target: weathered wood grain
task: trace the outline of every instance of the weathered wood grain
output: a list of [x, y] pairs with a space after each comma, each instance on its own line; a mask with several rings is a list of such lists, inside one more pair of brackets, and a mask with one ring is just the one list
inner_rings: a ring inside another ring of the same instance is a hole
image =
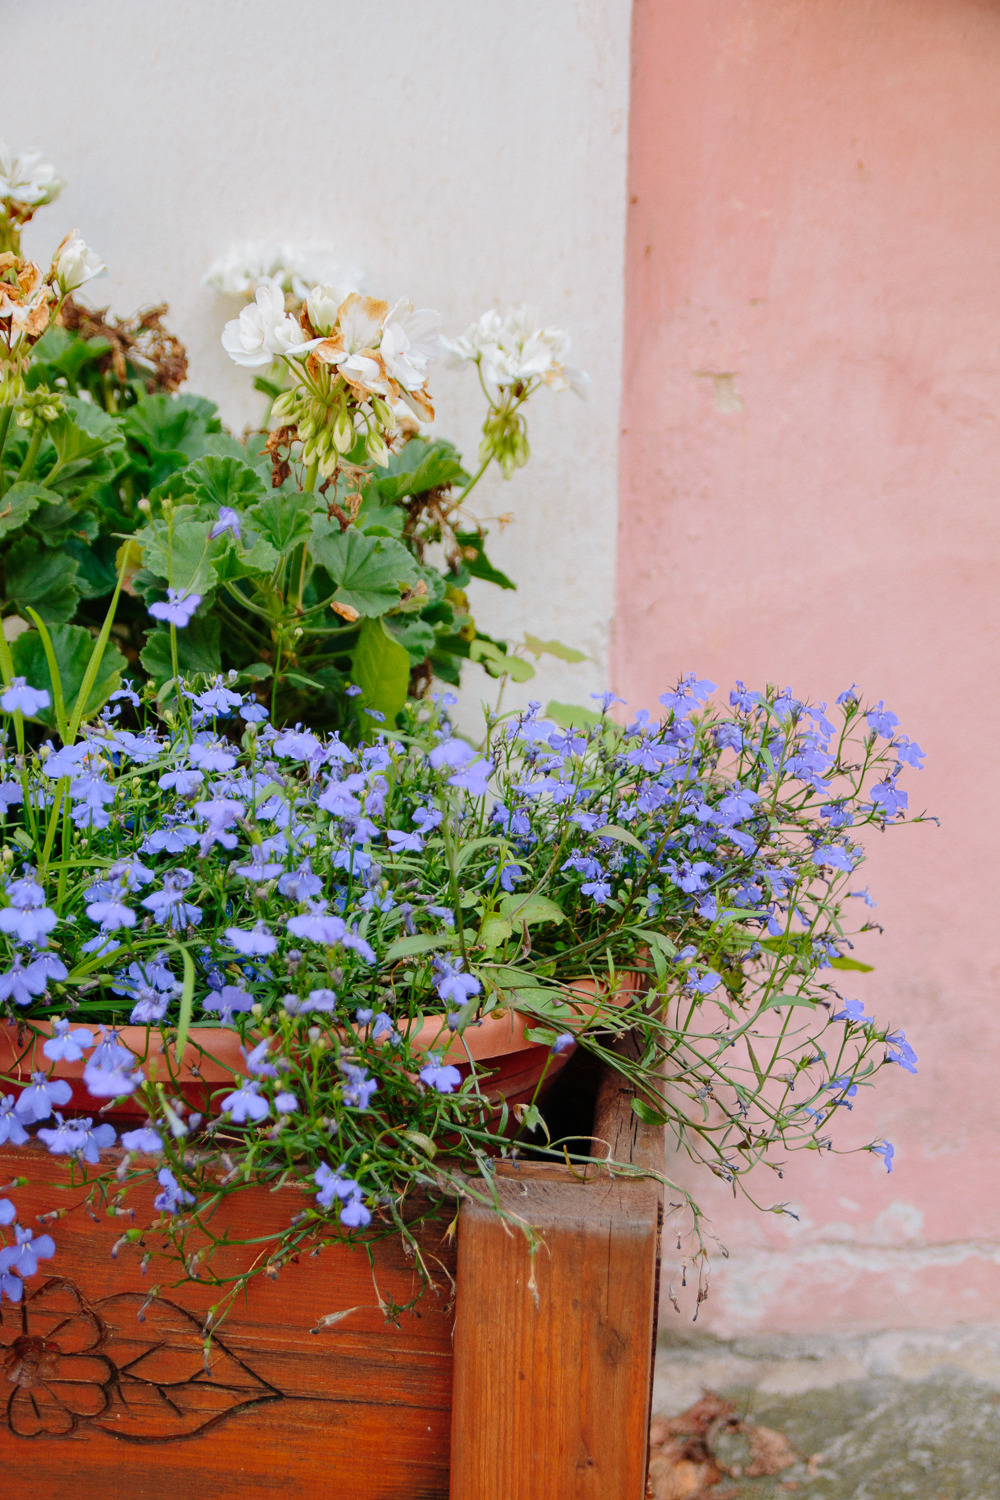
[[[0, 1182], [27, 1176], [30, 1185], [9, 1190], [22, 1222], [42, 1232], [36, 1216], [64, 1206], [70, 1210], [51, 1228], [58, 1254], [27, 1282], [23, 1309], [3, 1301], [0, 1328], [0, 1472], [34, 1500], [63, 1500], [67, 1494], [111, 1500], [241, 1500], [280, 1494], [315, 1500], [341, 1485], [356, 1500], [441, 1500], [447, 1496], [451, 1391], [454, 1251], [442, 1240], [443, 1222], [420, 1236], [442, 1287], [392, 1327], [379, 1309], [378, 1295], [404, 1304], [415, 1289], [413, 1266], [394, 1237], [373, 1245], [374, 1274], [363, 1248], [331, 1247], [286, 1266], [274, 1281], [259, 1276], [223, 1325], [212, 1351], [210, 1373], [203, 1366], [201, 1322], [219, 1293], [203, 1285], [172, 1286], [164, 1262], [153, 1261], [143, 1277], [140, 1258], [159, 1241], [110, 1252], [130, 1220], [103, 1216], [94, 1224], [83, 1206], [86, 1192], [65, 1188], [66, 1164], [33, 1147], [0, 1149]], [[230, 1199], [231, 1235], [246, 1239], [278, 1229], [300, 1206], [299, 1194], [253, 1188]], [[310, 1331], [324, 1315], [352, 1308], [358, 1310], [314, 1335]], [[148, 1196], [135, 1198], [137, 1224], [150, 1219]], [[238, 1251], [220, 1256], [219, 1269], [233, 1269]], [[113, 1171], [119, 1155], [108, 1152], [101, 1165]]]
[[[660, 1186], [648, 1180], [628, 1180], [597, 1166], [576, 1178], [565, 1168], [525, 1163], [517, 1169], [504, 1164], [497, 1172], [496, 1191], [505, 1210], [534, 1228], [544, 1241], [532, 1256], [526, 1236], [487, 1207], [463, 1204], [459, 1239], [450, 1500], [641, 1500], [645, 1496], [661, 1204]], [[648, 1170], [662, 1170], [663, 1132], [641, 1124], [631, 1111], [631, 1091], [603, 1080], [594, 1134], [606, 1137], [618, 1159]], [[603, 1141], [594, 1154], [608, 1155]]]

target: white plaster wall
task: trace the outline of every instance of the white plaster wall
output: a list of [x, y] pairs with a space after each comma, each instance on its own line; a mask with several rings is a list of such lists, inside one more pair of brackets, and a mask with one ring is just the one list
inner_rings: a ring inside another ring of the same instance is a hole
[[[92, 298], [122, 313], [165, 298], [191, 359], [189, 387], [213, 398], [236, 431], [258, 418], [260, 399], [218, 346], [222, 324], [235, 310], [199, 284], [204, 269], [235, 240], [275, 237], [333, 244], [364, 270], [370, 290], [441, 309], [447, 332], [459, 332], [489, 305], [528, 301], [573, 333], [574, 357], [594, 378], [589, 402], [541, 391], [528, 413], [534, 458], [509, 484], [495, 477], [478, 486], [478, 515], [513, 513], [516, 521], [489, 545], [492, 559], [520, 583], [517, 595], [474, 584], [475, 615], [491, 634], [557, 636], [593, 658], [582, 666], [548, 665], [516, 696], [579, 702], [604, 683], [613, 595], [627, 135], [630, 0], [286, 0], [37, 0], [2, 7], [5, 52], [33, 64], [5, 70], [0, 131], [13, 146], [42, 148], [70, 186], [26, 231], [25, 247], [41, 258], [74, 225], [105, 258], [112, 276], [94, 285]], [[474, 460], [483, 410], [473, 373], [438, 370], [433, 382], [438, 404], [437, 428]], [[495, 685], [476, 667], [469, 669], [467, 698]]]

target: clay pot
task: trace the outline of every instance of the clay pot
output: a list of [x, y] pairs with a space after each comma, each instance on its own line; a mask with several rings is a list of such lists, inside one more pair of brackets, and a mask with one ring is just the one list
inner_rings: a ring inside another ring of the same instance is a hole
[[[427, 1019], [411, 1036], [411, 1045], [417, 1052], [433, 1052], [467, 1076], [470, 1070], [469, 1056], [492, 1075], [484, 1092], [498, 1103], [505, 1099], [510, 1106], [531, 1101], [544, 1074], [543, 1093], [575, 1051], [575, 1046], [553, 1056], [550, 1047], [531, 1042], [524, 1033], [539, 1023], [516, 1010], [488, 1014], [479, 1025], [468, 1027], [461, 1036], [450, 1032], [442, 1018]], [[172, 1069], [175, 1081], [171, 1092], [179, 1092], [192, 1108], [207, 1114], [212, 1108], [212, 1094], [231, 1086], [235, 1075], [247, 1075], [239, 1034], [234, 1029], [196, 1025], [190, 1031], [181, 1067]], [[19, 1043], [17, 1023], [0, 1027], [0, 1072], [28, 1082], [33, 1071], [48, 1072], [52, 1064], [42, 1051], [44, 1040], [53, 1030], [50, 1022], [38, 1021], [36, 1036], [25, 1027]], [[165, 1063], [163, 1038], [156, 1028], [124, 1025], [116, 1032], [121, 1043], [130, 1050], [150, 1078], [149, 1063], [156, 1062], [156, 1076], [165, 1082], [171, 1074]], [[91, 1096], [82, 1081], [86, 1060], [74, 1062], [57, 1061], [52, 1075], [70, 1083], [73, 1093], [64, 1110], [96, 1115], [102, 1104]], [[577, 1004], [581, 1024], [593, 1011], [599, 981], [583, 977], [566, 987], [566, 999]], [[142, 1103], [127, 1099], [117, 1103], [111, 1118], [144, 1116]], [[628, 975], [620, 981], [616, 992], [624, 998], [633, 996], [638, 986], [638, 976]], [[95, 1030], [94, 1024], [81, 1020], [80, 1024]]]

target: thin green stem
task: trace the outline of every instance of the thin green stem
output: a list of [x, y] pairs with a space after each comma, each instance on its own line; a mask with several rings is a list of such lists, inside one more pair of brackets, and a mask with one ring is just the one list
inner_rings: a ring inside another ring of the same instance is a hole
[[43, 439], [43, 428], [39, 425], [33, 433], [23, 462], [17, 476], [17, 482], [25, 481], [31, 477]]
[[0, 414], [0, 498], [5, 492], [6, 486], [2, 458], [13, 413], [13, 406], [6, 406]]

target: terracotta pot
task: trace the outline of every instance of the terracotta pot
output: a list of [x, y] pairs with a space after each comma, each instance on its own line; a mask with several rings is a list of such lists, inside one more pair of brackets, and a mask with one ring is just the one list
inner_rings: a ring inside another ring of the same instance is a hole
[[[462, 1036], [451, 1033], [441, 1019], [428, 1020], [411, 1035], [411, 1045], [419, 1052], [435, 1051], [467, 1077], [470, 1070], [469, 1056], [493, 1075], [484, 1091], [488, 1097], [513, 1105], [530, 1102], [544, 1074], [543, 1093], [566, 1064], [575, 1047], [553, 1056], [549, 1047], [528, 1041], [524, 1031], [540, 1023], [515, 1010], [488, 1016], [478, 1025], [467, 1028]], [[247, 1073], [238, 1033], [234, 1029], [195, 1025], [190, 1032], [181, 1068], [175, 1072], [178, 1090], [191, 1107], [207, 1114], [212, 1106], [212, 1094], [231, 1085], [234, 1076]], [[32, 1071], [48, 1071], [52, 1065], [42, 1051], [44, 1038], [52, 1033], [51, 1022], [35, 1022], [41, 1036], [24, 1029], [19, 1043], [17, 1022], [0, 1028], [0, 1072], [28, 1082]], [[154, 1028], [123, 1026], [117, 1036], [143, 1066], [155, 1061], [158, 1077], [167, 1079], [162, 1036]], [[83, 1085], [84, 1062], [57, 1061], [53, 1075], [70, 1083], [73, 1093], [66, 1109], [95, 1115], [100, 1106]], [[593, 1012], [598, 980], [583, 977], [565, 988], [568, 1001], [577, 1002], [581, 1021]], [[139, 1101], [125, 1100], [117, 1104], [112, 1117], [137, 1117], [146, 1114]], [[616, 990], [625, 999], [638, 989], [638, 976], [627, 975]], [[82, 1020], [79, 1024], [95, 1030], [93, 1024]]]

